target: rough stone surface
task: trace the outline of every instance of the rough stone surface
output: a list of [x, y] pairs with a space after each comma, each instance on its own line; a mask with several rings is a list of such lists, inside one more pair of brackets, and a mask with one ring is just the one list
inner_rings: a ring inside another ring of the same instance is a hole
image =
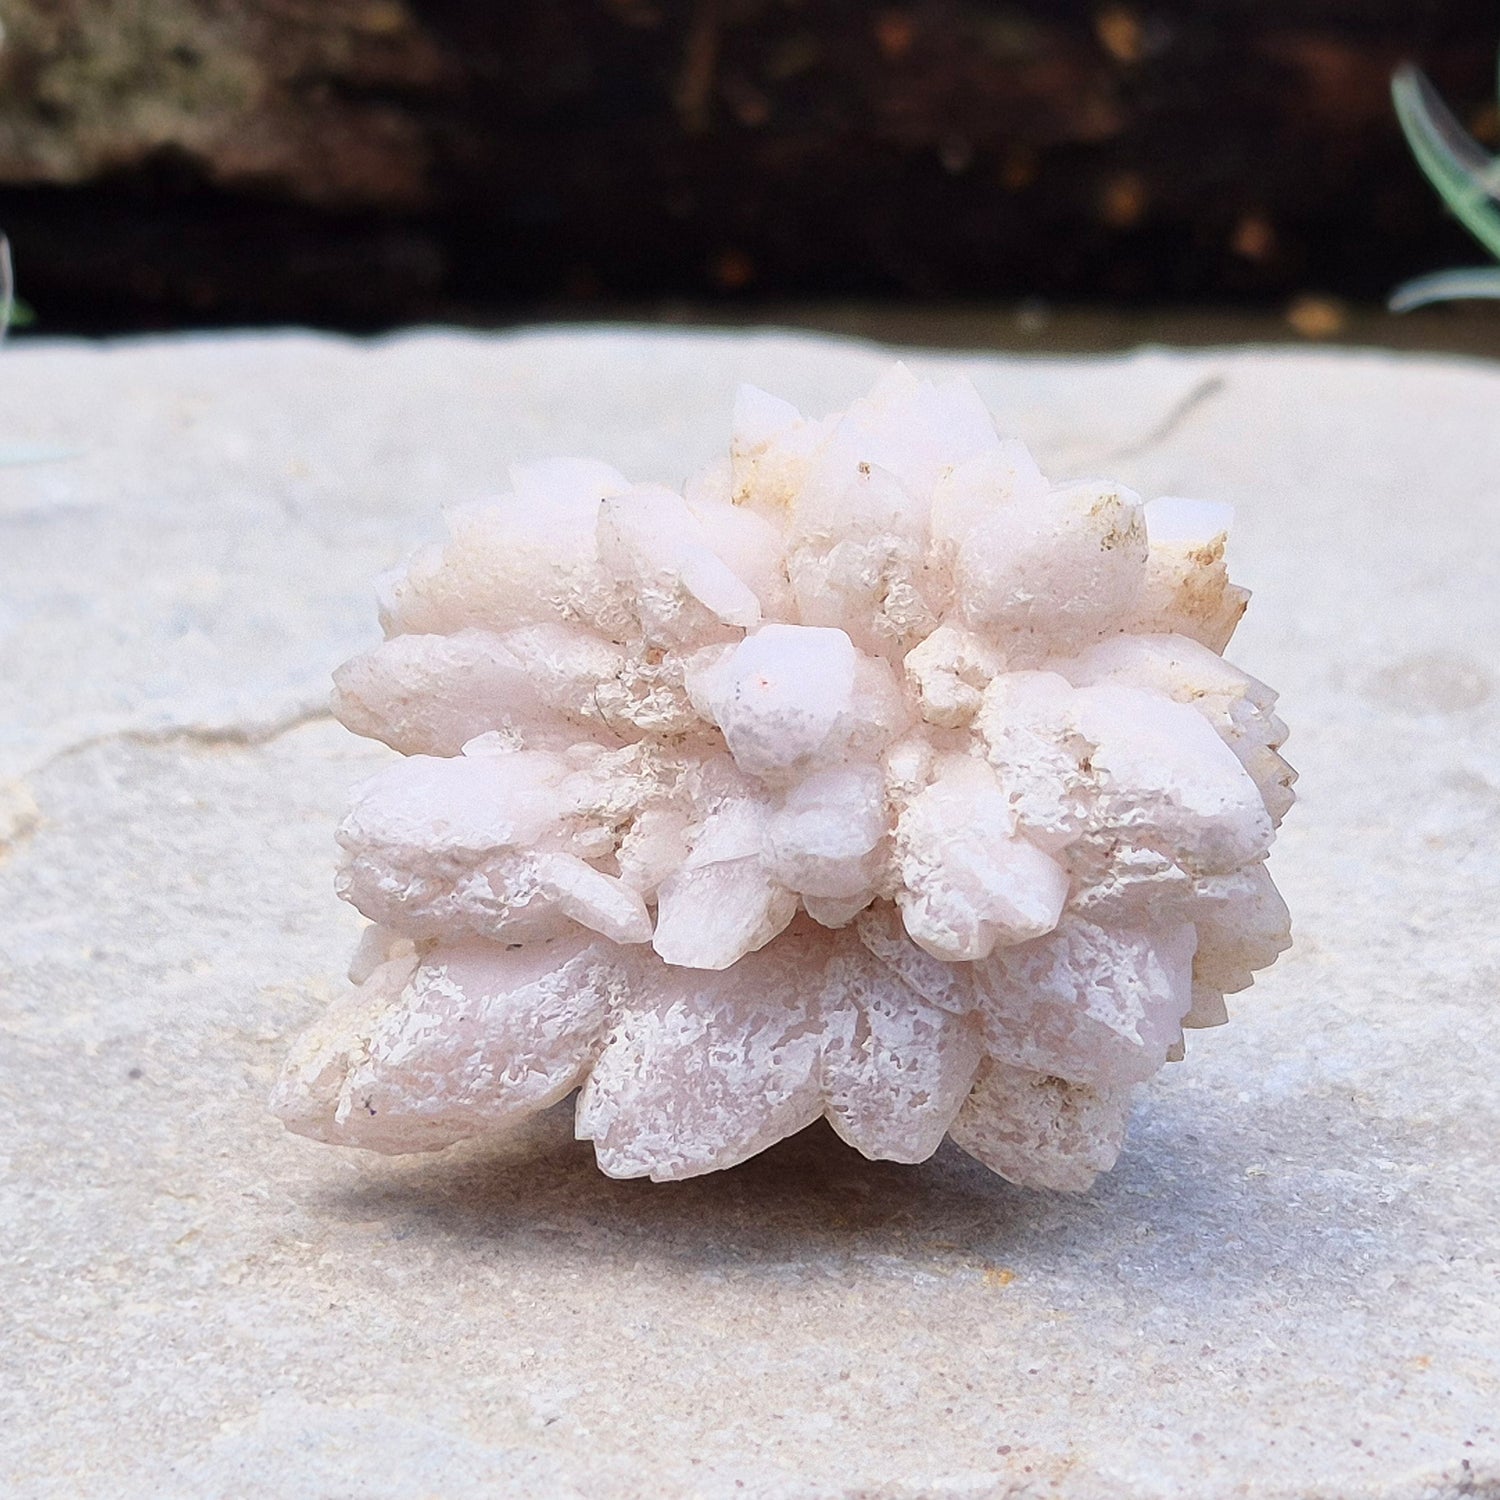
[[372, 639], [366, 580], [431, 531], [438, 504], [489, 487], [510, 462], [574, 450], [674, 483], [723, 443], [722, 411], [741, 379], [823, 410], [866, 387], [887, 353], [816, 341], [602, 332], [495, 339], [420, 334], [372, 348], [298, 337], [15, 349], [0, 355], [0, 447], [55, 457], [0, 469], [0, 1104], [8, 1124], [0, 1204], [0, 1490], [28, 1497], [609, 1495], [1223, 1497], [1435, 1497], [1500, 1493], [1500, 1335], [1494, 921], [1500, 890], [1500, 707], [1491, 655], [1500, 633], [1500, 376], [1487, 367], [1359, 355], [1155, 354], [1097, 363], [916, 361], [936, 371], [960, 367], [1049, 469], [1110, 471], [1146, 493], [1210, 493], [1237, 505], [1233, 570], [1257, 595], [1235, 653], [1278, 687], [1297, 736], [1300, 807], [1278, 846], [1277, 876], [1298, 919], [1296, 944], [1223, 1028], [1145, 1091], [1122, 1168], [1076, 1200], [1009, 1188], [950, 1145], [918, 1168], [865, 1162], [818, 1127], [725, 1174], [671, 1186], [601, 1179], [565, 1111], [543, 1114], [512, 1141], [399, 1162], [336, 1152], [288, 1136], [260, 1110], [288, 1037], [335, 995], [357, 919], [330, 896], [331, 830], [350, 781], [390, 760], [324, 717], [328, 672]]

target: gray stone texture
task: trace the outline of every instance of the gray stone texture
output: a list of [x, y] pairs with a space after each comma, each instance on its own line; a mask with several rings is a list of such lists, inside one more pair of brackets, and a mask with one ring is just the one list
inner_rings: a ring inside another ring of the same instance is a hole
[[1080, 1199], [1015, 1190], [949, 1146], [920, 1168], [867, 1163], [819, 1127], [730, 1172], [670, 1187], [602, 1178], [562, 1108], [509, 1140], [397, 1161], [341, 1152], [286, 1135], [263, 1108], [287, 1041], [337, 992], [359, 920], [332, 897], [333, 828], [347, 784], [388, 758], [326, 717], [329, 670], [376, 636], [370, 578], [438, 529], [441, 505], [503, 484], [506, 463], [558, 453], [594, 453], [637, 477], [678, 481], [725, 442], [733, 385], [747, 378], [822, 412], [863, 389], [889, 353], [818, 339], [599, 330], [496, 337], [424, 332], [370, 345], [299, 335], [9, 347], [0, 357], [0, 654], [0, 1493], [28, 1497], [686, 1496], [1420, 1499], [1500, 1492], [1500, 1028], [1500, 693], [1500, 372], [1489, 366], [1368, 354], [1159, 353], [1088, 362], [912, 357], [925, 368], [961, 368], [1050, 471], [1115, 474], [1142, 490], [1229, 499], [1239, 507], [1230, 560], [1256, 599], [1228, 655], [1281, 690], [1302, 783], [1271, 866], [1296, 918], [1297, 946], [1143, 1095], [1122, 1165]]

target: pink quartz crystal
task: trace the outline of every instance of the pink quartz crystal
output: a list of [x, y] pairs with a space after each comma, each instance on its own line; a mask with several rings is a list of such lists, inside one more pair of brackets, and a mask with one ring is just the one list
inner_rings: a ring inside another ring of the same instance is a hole
[[343, 723], [406, 757], [357, 788], [342, 826], [339, 892], [371, 920], [351, 974], [358, 986], [295, 1046], [274, 1101], [289, 1128], [324, 1141], [400, 1154], [492, 1133], [579, 1090], [577, 1128], [609, 1175], [677, 1179], [736, 1164], [821, 1117], [866, 1156], [916, 1163], [946, 1136], [1014, 1183], [1082, 1190], [1120, 1151], [1133, 1087], [1182, 1054], [1182, 1028], [1220, 1024], [1225, 1001], [1288, 945], [1287, 914], [1263, 863], [1292, 793], [1273, 693], [1220, 657], [1248, 598], [1225, 575], [1226, 506], [1169, 498], [1149, 502], [1102, 480], [1049, 484], [1020, 442], [1002, 439], [970, 384], [921, 382], [899, 365], [849, 411], [814, 422], [760, 390], [740, 392], [729, 459], [674, 493], [589, 460], [555, 459], [512, 471], [512, 494], [453, 513], [449, 542], [423, 550], [382, 591], [383, 644], [339, 669], [335, 704]]

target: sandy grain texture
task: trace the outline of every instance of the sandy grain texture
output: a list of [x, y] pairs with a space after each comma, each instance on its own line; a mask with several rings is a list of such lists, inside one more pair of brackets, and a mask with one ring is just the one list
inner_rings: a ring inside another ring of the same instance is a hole
[[358, 921], [331, 896], [332, 830], [348, 783], [387, 757], [323, 717], [330, 668], [374, 638], [369, 578], [435, 529], [441, 504], [498, 485], [507, 462], [558, 452], [593, 452], [635, 476], [676, 481], [719, 447], [733, 384], [749, 378], [818, 411], [845, 403], [890, 354], [811, 338], [624, 333], [418, 334], [371, 346], [298, 336], [15, 348], [0, 356], [0, 443], [58, 455], [0, 469], [0, 909], [0, 1491], [25, 1497], [792, 1496], [1425, 1500], [1500, 1492], [1499, 962], [1494, 917], [1500, 893], [1500, 373], [1482, 365], [1352, 354], [1158, 354], [1078, 363], [958, 359], [1003, 418], [1057, 472], [1105, 469], [1146, 492], [1196, 493], [1237, 503], [1233, 570], [1258, 596], [1229, 656], [1280, 688], [1302, 783], [1273, 864], [1297, 920], [1297, 946], [1145, 1094], [1122, 1166], [1081, 1200], [1013, 1190], [950, 1147], [921, 1168], [868, 1164], [819, 1128], [730, 1173], [673, 1186], [603, 1180], [557, 1111], [512, 1140], [414, 1161], [367, 1160], [287, 1136], [262, 1107], [287, 1041], [336, 991]]

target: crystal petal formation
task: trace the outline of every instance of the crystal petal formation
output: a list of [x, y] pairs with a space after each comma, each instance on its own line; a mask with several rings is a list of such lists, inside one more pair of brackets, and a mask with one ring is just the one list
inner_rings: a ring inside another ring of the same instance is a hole
[[1148, 502], [1106, 481], [1047, 482], [1022, 444], [1001, 438], [969, 383], [929, 384], [898, 365], [848, 411], [817, 421], [757, 389], [740, 392], [729, 458], [674, 492], [574, 458], [516, 468], [509, 495], [452, 512], [449, 537], [380, 585], [385, 642], [339, 669], [334, 706], [348, 728], [387, 743], [404, 757], [356, 789], [341, 828], [340, 894], [371, 920], [350, 974], [357, 987], [294, 1047], [273, 1103], [290, 1128], [321, 1140], [399, 1154], [495, 1132], [578, 1091], [577, 1128], [609, 1175], [677, 1179], [733, 1165], [821, 1117], [866, 1156], [916, 1163], [947, 1136], [1011, 1182], [1079, 1191], [1119, 1154], [1133, 1087], [1182, 1054], [1184, 1029], [1224, 1022], [1225, 1000], [1288, 945], [1288, 916], [1263, 863], [1292, 793], [1272, 692], [1221, 657], [1248, 598], [1225, 573], [1226, 506], [1167, 497]]

